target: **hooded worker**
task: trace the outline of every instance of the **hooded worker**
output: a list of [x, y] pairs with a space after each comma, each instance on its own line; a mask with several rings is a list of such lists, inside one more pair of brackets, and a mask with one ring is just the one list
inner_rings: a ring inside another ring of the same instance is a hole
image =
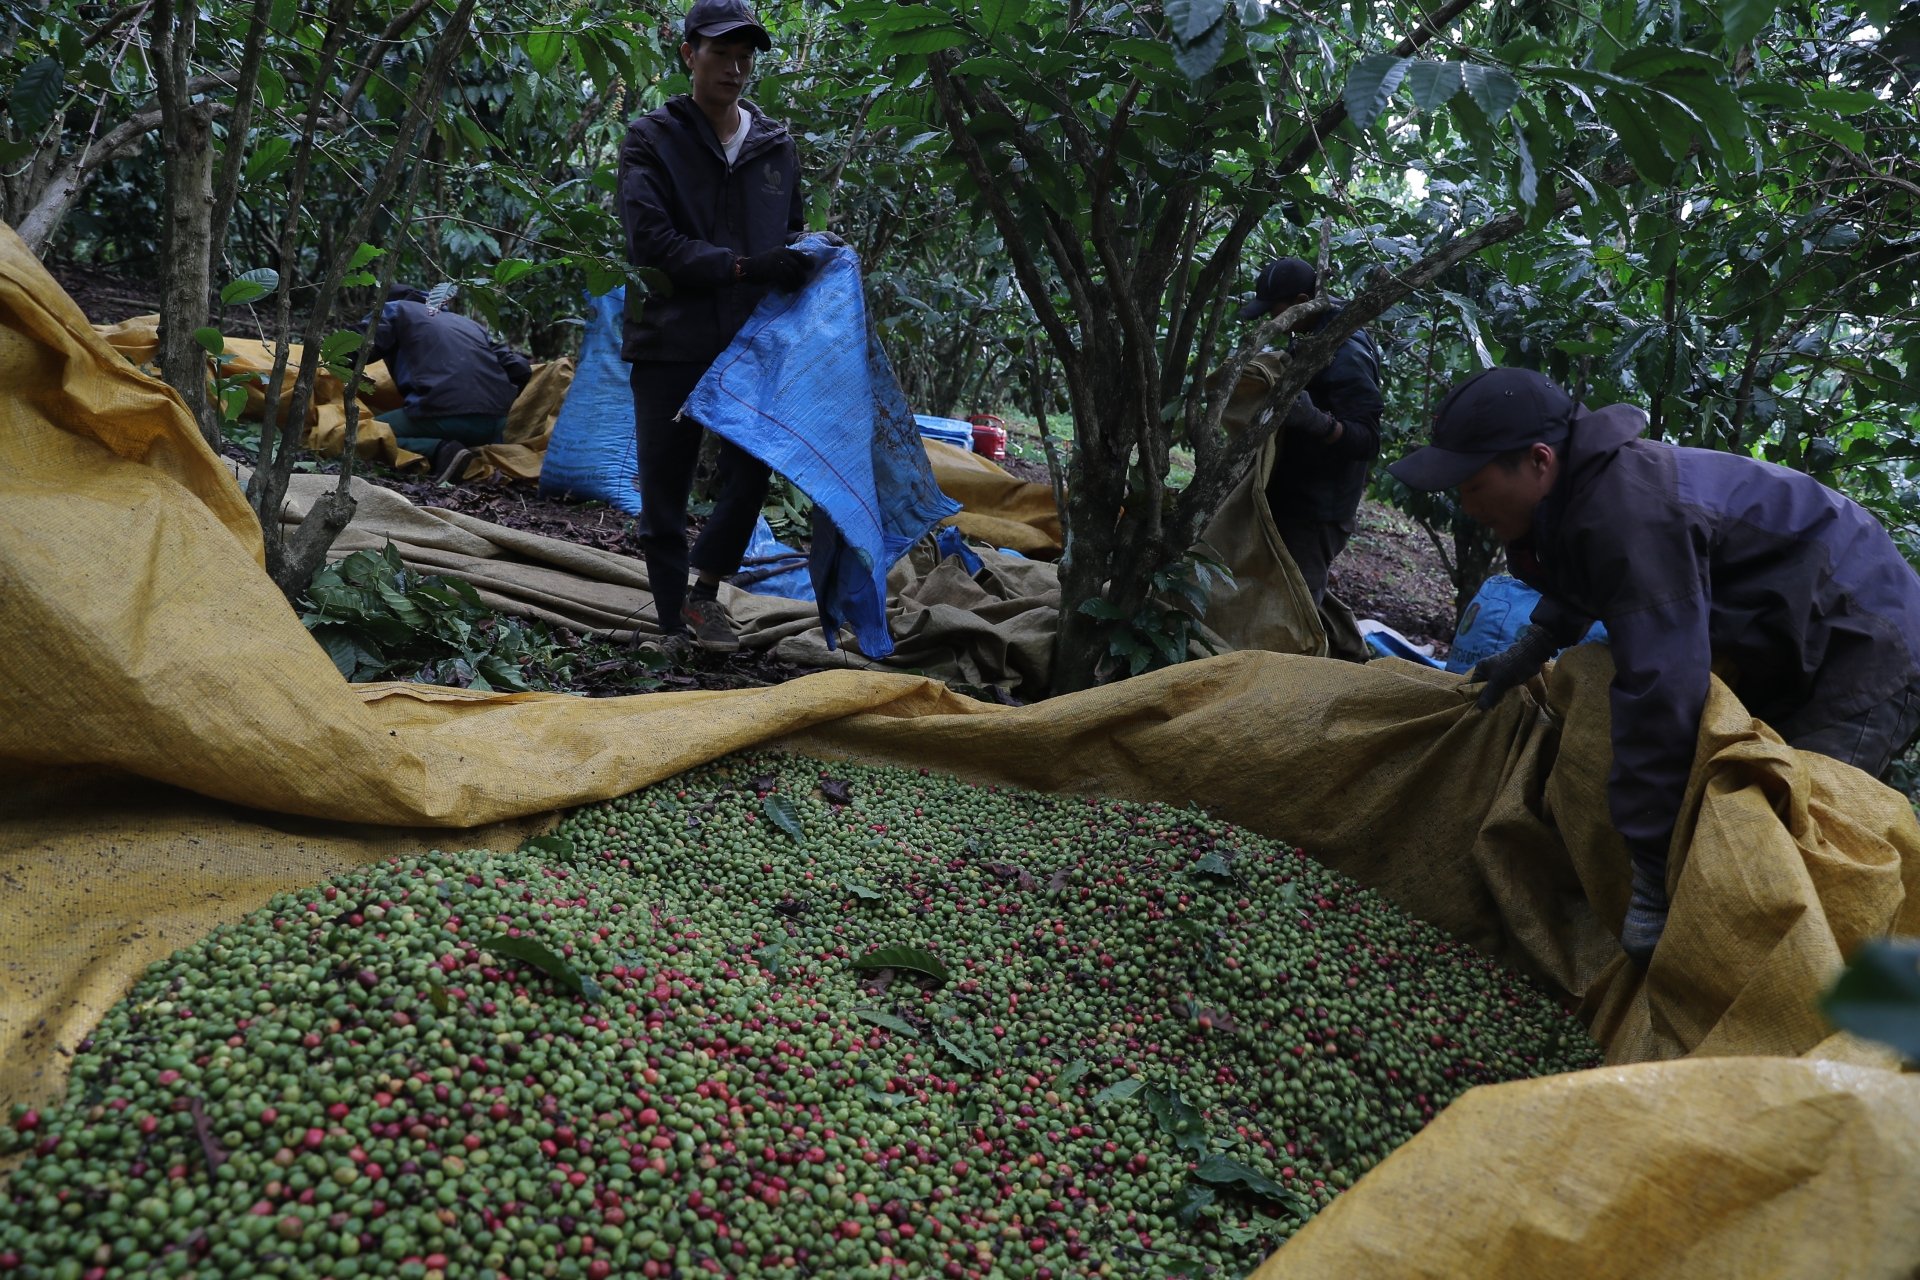
[[1865, 509], [1805, 474], [1741, 455], [1642, 440], [1647, 414], [1624, 403], [1590, 411], [1539, 372], [1502, 368], [1482, 372], [1454, 387], [1437, 412], [1431, 443], [1388, 467], [1415, 491], [1458, 490], [1462, 510], [1504, 542], [1513, 574], [1543, 594], [1530, 622], [1511, 648], [1480, 663], [1469, 678], [1487, 681], [1478, 705], [1488, 708], [1599, 619], [1607, 626], [1615, 667], [1610, 696], [1613, 760], [1608, 784], [1609, 812], [1632, 857], [1632, 889], [1620, 940], [1632, 960], [1644, 966], [1653, 954], [1669, 913], [1668, 852], [1693, 759], [1711, 671], [1719, 668], [1747, 707], [1791, 744], [1882, 775], [1920, 729], [1920, 582], [1884, 528]]
[[401, 407], [381, 415], [401, 447], [430, 457], [430, 474], [437, 483], [455, 480], [474, 448], [503, 440], [509, 409], [532, 375], [528, 358], [494, 338], [481, 324], [442, 305], [435, 305], [416, 287], [397, 283], [389, 288], [369, 359], [385, 361], [404, 400]]
[[[1285, 442], [1264, 490], [1279, 536], [1297, 566], [1316, 607], [1324, 600], [1330, 565], [1344, 549], [1354, 532], [1357, 511], [1378, 452], [1382, 402], [1379, 352], [1369, 334], [1358, 329], [1343, 342], [1327, 365], [1316, 373], [1281, 420]], [[1246, 322], [1312, 299], [1318, 290], [1318, 269], [1298, 257], [1281, 257], [1264, 266], [1257, 279], [1255, 297], [1237, 311], [1237, 318]], [[1345, 304], [1338, 300], [1299, 331], [1313, 333], [1337, 317]]]

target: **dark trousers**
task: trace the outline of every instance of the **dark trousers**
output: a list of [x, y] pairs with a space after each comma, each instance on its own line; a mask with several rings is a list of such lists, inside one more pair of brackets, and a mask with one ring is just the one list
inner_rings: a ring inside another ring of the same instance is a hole
[[1822, 754], [1850, 764], [1875, 777], [1884, 779], [1895, 756], [1907, 750], [1920, 727], [1920, 681], [1850, 719], [1786, 736], [1790, 746]]
[[714, 507], [690, 553], [687, 538], [687, 508], [705, 429], [677, 414], [708, 366], [703, 363], [634, 363], [631, 376], [637, 431], [637, 486], [642, 506], [639, 521], [640, 538], [661, 631], [668, 634], [684, 630], [680, 617], [690, 565], [704, 575], [725, 577], [737, 572], [770, 485], [770, 467], [730, 442], [720, 442]]
[[389, 411], [375, 419], [390, 426], [399, 447], [431, 457], [440, 443], [452, 441], [469, 447], [497, 443], [503, 438], [507, 423], [506, 416], [477, 414], [414, 418], [402, 408]]
[[1306, 522], [1281, 519], [1276, 513], [1276, 525], [1282, 541], [1299, 570], [1316, 607], [1322, 605], [1326, 591], [1329, 566], [1351, 539], [1351, 530], [1333, 522]]

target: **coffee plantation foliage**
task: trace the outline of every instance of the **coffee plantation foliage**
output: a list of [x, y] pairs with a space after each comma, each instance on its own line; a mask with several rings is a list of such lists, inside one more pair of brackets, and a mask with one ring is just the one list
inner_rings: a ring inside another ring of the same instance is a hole
[[1599, 1053], [1582, 1029], [1536, 989], [1291, 849], [1188, 809], [977, 788], [934, 773], [761, 754], [736, 756], [574, 815], [518, 853], [436, 853], [393, 861], [288, 895], [150, 969], [76, 1054], [68, 1099], [44, 1111], [15, 1110], [0, 1149], [26, 1153], [0, 1198], [0, 1275], [86, 1280], [123, 1276], [560, 1277], [744, 1275], [935, 1276], [1239, 1275], [1472, 1085], [1596, 1065]]
[[[1920, 194], [1905, 171], [1920, 141], [1920, 0], [1877, 0], [1852, 8], [1763, 2], [1355, 3], [1309, 10], [1255, 0], [1174, 0], [1162, 5], [766, 0], [759, 9], [776, 37], [751, 93], [796, 130], [812, 187], [811, 220], [845, 234], [867, 261], [876, 318], [921, 409], [1048, 408], [1073, 415], [1075, 484], [1120, 525], [1078, 530], [1084, 572], [1068, 574], [1063, 623], [1103, 584], [1143, 584], [1177, 554], [1240, 456], [1213, 448], [1197, 376], [1229, 358], [1242, 333], [1226, 317], [1263, 259], [1281, 251], [1317, 256], [1325, 228], [1336, 294], [1386, 287], [1373, 329], [1387, 355], [1389, 453], [1416, 437], [1448, 383], [1492, 361], [1543, 367], [1593, 404], [1626, 399], [1649, 409], [1654, 433], [1683, 443], [1747, 451], [1813, 471], [1869, 503], [1912, 545], [1912, 468], [1920, 449], [1914, 256], [1920, 252]], [[469, 41], [435, 112], [413, 217], [370, 233], [404, 279], [457, 282], [473, 310], [544, 353], [567, 347], [581, 294], [627, 280], [610, 199], [622, 122], [686, 86], [676, 57], [678, 5], [640, 13], [595, 2], [550, 8], [508, 0], [475, 8]], [[238, 199], [216, 260], [215, 287], [265, 267], [304, 300], [357, 213], [365, 181], [445, 19], [440, 10], [385, 1], [359, 8], [261, 0], [207, 11], [185, 55]], [[152, 276], [161, 257], [152, 23], [131, 8], [16, 0], [0, 7], [0, 82], [7, 92], [0, 213], [56, 256]], [[276, 241], [288, 168], [313, 95], [327, 123], [291, 260]], [[1415, 499], [1381, 485], [1444, 533], [1463, 580], [1485, 571], [1488, 553], [1445, 501]], [[1420, 269], [1507, 214], [1519, 221], [1435, 275]], [[317, 82], [314, 50], [325, 29], [347, 23], [346, 57]], [[259, 322], [250, 303], [213, 317], [231, 331]]]

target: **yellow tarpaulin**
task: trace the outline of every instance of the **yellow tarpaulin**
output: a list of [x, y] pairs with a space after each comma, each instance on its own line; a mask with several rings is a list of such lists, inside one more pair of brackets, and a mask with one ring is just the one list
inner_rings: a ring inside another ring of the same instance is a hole
[[1855, 945], [1890, 930], [1920, 931], [1920, 828], [1904, 798], [1845, 766], [1786, 748], [1717, 683], [1711, 693], [1673, 875], [1674, 909], [1666, 938], [1644, 978], [1626, 966], [1611, 938], [1625, 905], [1627, 860], [1605, 821], [1605, 650], [1575, 650], [1544, 687], [1475, 713], [1452, 677], [1405, 665], [1242, 653], [1019, 709], [968, 701], [920, 677], [832, 671], [771, 689], [603, 700], [344, 684], [263, 575], [251, 513], [170, 392], [124, 363], [8, 231], [0, 241], [0, 636], [8, 677], [0, 694], [0, 1096], [49, 1097], [76, 1042], [144, 965], [281, 890], [405, 848], [510, 841], [557, 808], [620, 794], [728, 751], [760, 743], [933, 767], [1014, 786], [1190, 802], [1286, 840], [1579, 999], [1614, 1064], [1638, 1064], [1473, 1091], [1347, 1193], [1269, 1264], [1272, 1275], [1799, 1275], [1824, 1231], [1839, 1263], [1817, 1274], [1891, 1275], [1916, 1233], [1912, 1133], [1920, 1131], [1920, 1081], [1870, 1066], [1779, 1059], [1813, 1052], [1871, 1062], [1869, 1050], [1829, 1039], [1811, 1003]]
[[[573, 377], [574, 361], [565, 358], [539, 365], [512, 405], [502, 443], [479, 447], [462, 470], [461, 480], [479, 480], [498, 472], [520, 480], [537, 479], [556, 416]], [[377, 415], [400, 406], [402, 399], [384, 362], [374, 361], [362, 372], [368, 384], [360, 402], [355, 457], [402, 469], [424, 458], [399, 446], [389, 426], [377, 420]], [[247, 396], [241, 419], [258, 422], [264, 414], [267, 387], [278, 349], [254, 338], [225, 337], [219, 374], [250, 379], [242, 384]], [[305, 426], [304, 446], [324, 456], [337, 456], [345, 449], [346, 407], [343, 382], [324, 369], [318, 372]], [[111, 325], [93, 326], [102, 339], [134, 364], [151, 364], [157, 357], [159, 315], [142, 315]], [[296, 342], [287, 346], [287, 367], [280, 399], [283, 406], [291, 400], [293, 384], [304, 350]]]

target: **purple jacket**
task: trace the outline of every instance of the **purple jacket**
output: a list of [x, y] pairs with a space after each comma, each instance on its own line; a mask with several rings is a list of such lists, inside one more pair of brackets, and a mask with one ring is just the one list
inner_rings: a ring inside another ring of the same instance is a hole
[[404, 401], [405, 413], [416, 419], [472, 415], [504, 416], [532, 374], [527, 358], [492, 337], [477, 321], [450, 311], [436, 311], [419, 302], [398, 300], [385, 303], [370, 359], [385, 360]]
[[1609, 629], [1616, 671], [1610, 694], [1614, 756], [1608, 795], [1614, 825], [1630, 841], [1668, 841], [1692, 766], [1700, 717], [1715, 661], [1749, 710], [1786, 738], [1857, 716], [1920, 678], [1912, 637], [1920, 637], [1920, 579], [1869, 512], [1809, 476], [1746, 456], [1639, 440], [1646, 418], [1636, 407], [1617, 405], [1579, 415], [1563, 452], [1563, 471], [1555, 490], [1537, 511], [1531, 538], [1508, 548], [1515, 575], [1544, 594], [1533, 619], [1573, 643], [1596, 617]]
[[636, 267], [657, 269], [671, 281], [671, 290], [628, 290], [621, 355], [628, 362], [710, 362], [724, 350], [764, 295], [767, 287], [733, 280], [734, 259], [778, 247], [805, 228], [797, 150], [786, 128], [743, 100], [748, 133], [731, 169], [710, 123], [688, 95], [680, 95], [631, 122], [621, 148], [619, 164], [619, 205], [629, 261]]

